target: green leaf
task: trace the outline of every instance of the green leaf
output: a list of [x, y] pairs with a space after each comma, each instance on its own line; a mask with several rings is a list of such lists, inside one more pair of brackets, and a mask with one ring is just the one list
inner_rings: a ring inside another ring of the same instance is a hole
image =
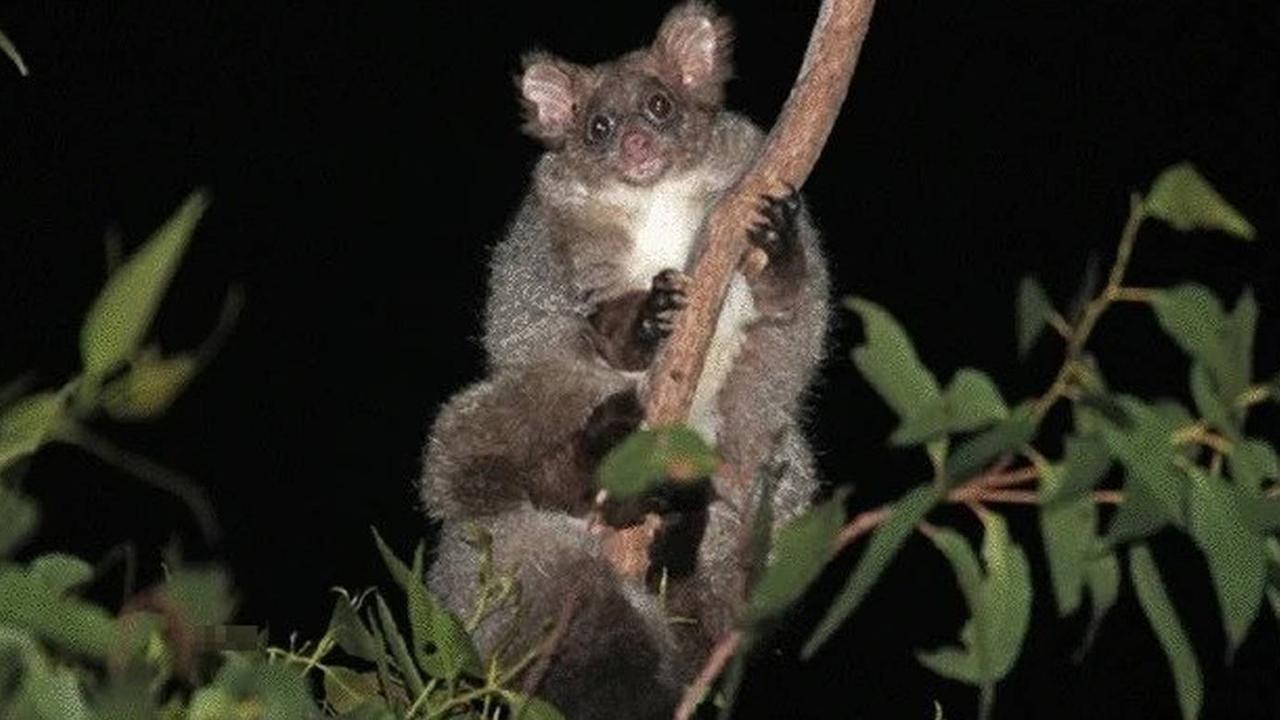
[[1252, 292], [1246, 288], [1231, 314], [1227, 315], [1218, 299], [1205, 287], [1193, 283], [1157, 291], [1152, 305], [1162, 329], [1190, 356], [1204, 367], [1197, 369], [1193, 367], [1192, 389], [1198, 408], [1203, 416], [1234, 437], [1243, 428], [1244, 410], [1235, 408], [1236, 400], [1248, 389], [1252, 375], [1252, 354], [1258, 311]]
[[324, 673], [323, 682], [326, 702], [333, 707], [334, 711], [341, 714], [351, 712], [372, 700], [377, 700], [380, 696], [380, 686], [376, 672], [360, 672], [341, 666], [329, 666]]
[[1188, 355], [1204, 363], [1215, 378], [1221, 379], [1227, 369], [1225, 341], [1226, 314], [1218, 298], [1207, 288], [1198, 284], [1188, 283], [1171, 288], [1155, 291], [1152, 304], [1157, 320], [1164, 331]]
[[1104, 544], [1108, 549], [1122, 543], [1152, 535], [1172, 522], [1166, 511], [1159, 501], [1153, 497], [1143, 484], [1131, 479], [1126, 482], [1124, 502], [1119, 506], [1109, 525]]
[[[1186, 482], [1184, 477], [1175, 469], [1173, 435], [1179, 424], [1179, 420], [1133, 398], [1121, 396], [1118, 400], [1126, 415], [1129, 426], [1125, 427], [1110, 421], [1101, 422], [1099, 426], [1102, 437], [1113, 455], [1125, 468], [1127, 478], [1125, 488], [1128, 493], [1135, 485], [1140, 486], [1143, 499], [1154, 500], [1161, 521], [1181, 525]], [[1131, 504], [1127, 501], [1122, 507], [1122, 511]]]
[[484, 676], [479, 654], [461, 620], [441, 604], [426, 588], [423, 578], [423, 547], [420, 542], [414, 554], [414, 564], [411, 568], [398, 559], [374, 529], [374, 536], [379, 552], [395, 580], [405, 592], [412, 635], [414, 656], [425, 671], [433, 677], [453, 680], [463, 673], [478, 677]]
[[1235, 443], [1227, 459], [1232, 478], [1249, 494], [1256, 495], [1260, 493], [1266, 480], [1280, 480], [1280, 460], [1274, 447], [1266, 441], [1258, 438], [1247, 438]]
[[359, 618], [356, 604], [345, 590], [339, 588], [334, 591], [339, 595], [329, 624], [329, 632], [338, 646], [351, 655], [369, 661], [375, 661], [384, 652]]
[[880, 306], [861, 298], [849, 298], [844, 302], [847, 308], [859, 314], [864, 324], [866, 342], [853, 350], [853, 362], [870, 385], [901, 418], [908, 418], [940, 397], [940, 388], [934, 375], [922, 365], [907, 334], [892, 316]]
[[1270, 537], [1265, 540], [1268, 558], [1268, 579], [1267, 596], [1275, 617], [1280, 620], [1280, 540]]
[[33, 453], [48, 439], [60, 418], [64, 405], [64, 399], [61, 393], [45, 392], [25, 398], [15, 403], [0, 415], [0, 471], [16, 461]]
[[37, 574], [14, 567], [0, 569], [0, 624], [23, 629], [42, 640], [72, 653], [100, 660], [105, 660], [116, 638], [113, 620], [101, 608], [73, 597], [63, 595], [50, 586]]
[[232, 616], [236, 604], [232, 596], [230, 577], [223, 568], [203, 568], [179, 567], [172, 571], [161, 590], [171, 606], [180, 613], [180, 617], [195, 628], [213, 627], [226, 624]]
[[1089, 497], [1041, 507], [1040, 521], [1054, 594], [1060, 616], [1065, 617], [1075, 612], [1081, 604], [1086, 579], [1086, 570], [1092, 550], [1092, 539], [1095, 535], [1098, 517], [1097, 508]]
[[1004, 454], [1018, 450], [1031, 441], [1036, 432], [1037, 422], [1031, 403], [1027, 402], [1015, 407], [1007, 417], [993, 427], [978, 434], [959, 445], [946, 461], [946, 476], [953, 485], [967, 479], [985, 467], [989, 462]]
[[1019, 357], [1026, 355], [1042, 331], [1049, 323], [1055, 311], [1047, 294], [1035, 279], [1029, 276], [1024, 276], [1019, 284], [1016, 312], [1017, 346]]
[[38, 509], [35, 504], [23, 496], [0, 484], [0, 557], [6, 557], [29, 537], [34, 530], [38, 521]]
[[611, 450], [601, 462], [597, 472], [599, 485], [615, 500], [631, 499], [661, 485], [668, 479], [687, 481], [707, 477], [719, 466], [720, 460], [713, 450], [695, 431], [683, 426], [673, 425], [634, 432]]
[[546, 701], [536, 697], [521, 696], [517, 693], [508, 693], [514, 720], [564, 720], [564, 716], [552, 705]]
[[802, 658], [809, 659], [828, 640], [857, 607], [900, 549], [914, 528], [939, 501], [943, 492], [938, 486], [931, 484], [916, 487], [895, 502], [888, 517], [874, 533], [867, 549], [860, 558], [853, 572], [802, 649]]
[[1256, 233], [1255, 228], [1233, 207], [1223, 199], [1189, 162], [1183, 162], [1166, 169], [1157, 177], [1144, 201], [1145, 211], [1151, 216], [1164, 221], [1179, 231], [1188, 231], [1198, 229], [1219, 230], [1245, 240], [1254, 240]]
[[756, 624], [779, 615], [802, 595], [807, 588], [819, 575], [831, 556], [833, 540], [845, 522], [844, 502], [847, 492], [842, 492], [793, 520], [780, 529], [774, 545], [773, 558], [752, 590], [746, 613], [747, 623]]
[[5, 35], [3, 31], [0, 31], [0, 52], [3, 52], [13, 63], [21, 76], [28, 76], [28, 69], [20, 53], [10, 39]]
[[[222, 666], [210, 684], [196, 691], [192, 698], [187, 718], [191, 720], [225, 720], [244, 717], [261, 718], [317, 718], [321, 715], [302, 676], [294, 669], [283, 663], [263, 663], [246, 654], [226, 653]], [[245, 715], [247, 710], [255, 711], [254, 715]]]
[[1238, 498], [1233, 488], [1219, 478], [1209, 476], [1193, 466], [1190, 470], [1191, 486], [1189, 533], [1206, 558], [1219, 603], [1228, 642], [1228, 658], [1232, 655], [1246, 636], [1260, 608], [1263, 599], [1266, 573], [1266, 558], [1263, 538], [1252, 531], [1241, 512]]
[[1098, 435], [1072, 435], [1065, 438], [1064, 453], [1058, 480], [1049, 487], [1041, 490], [1045, 495], [1045, 504], [1049, 506], [1078, 499], [1091, 492], [1106, 476], [1111, 466], [1111, 460], [1105, 444]]
[[114, 420], [133, 421], [151, 419], [163, 414], [188, 385], [197, 372], [198, 362], [194, 355], [180, 354], [169, 357], [160, 357], [156, 355], [144, 355], [130, 365], [127, 373], [104, 388], [101, 400], [103, 408]]
[[1077, 662], [1090, 647], [1106, 614], [1115, 604], [1119, 595], [1120, 574], [1119, 563], [1115, 554], [1110, 552], [1090, 557], [1085, 567], [1085, 579], [1089, 592], [1092, 609], [1090, 621], [1085, 634], [1085, 638], [1076, 654]]
[[1160, 643], [1163, 648], [1173, 674], [1183, 720], [1193, 720], [1198, 717], [1203, 699], [1203, 682], [1201, 672], [1191, 644], [1177, 616], [1150, 551], [1144, 544], [1136, 544], [1129, 549], [1130, 573], [1139, 602]]
[[981, 551], [988, 575], [982, 589], [982, 608], [992, 632], [989, 637], [991, 658], [992, 681], [1006, 677], [1018, 658], [1030, 619], [1032, 593], [1029, 563], [1022, 549], [1011, 541], [1003, 519], [996, 513], [982, 515], [985, 533]]
[[1216, 383], [1203, 363], [1193, 362], [1190, 374], [1190, 390], [1198, 413], [1209, 425], [1230, 437], [1237, 437], [1240, 429], [1239, 424], [1233, 419], [1229, 404], [1221, 397]]
[[375, 603], [382, 633], [391, 651], [391, 657], [411, 696], [416, 698], [425, 692], [425, 685], [412, 656], [410, 656], [408, 646], [397, 626], [389, 608], [381, 595], [375, 595]]
[[1259, 312], [1258, 304], [1251, 288], [1246, 286], [1227, 320], [1226, 335], [1226, 351], [1228, 366], [1228, 372], [1221, 380], [1226, 383], [1222, 388], [1228, 401], [1233, 405], [1240, 395], [1246, 391], [1253, 376], [1253, 350]]
[[982, 515], [985, 530], [982, 551], [984, 572], [966, 541], [959, 533], [939, 528], [930, 533], [930, 537], [951, 563], [970, 609], [971, 617], [961, 633], [962, 649], [950, 648], [916, 653], [922, 664], [941, 675], [967, 683], [986, 686], [983, 695], [990, 695], [992, 686], [1011, 670], [1020, 652], [1030, 618], [1031, 602], [1030, 569], [1023, 551], [1011, 542], [1004, 522], [997, 514]]
[[81, 331], [81, 353], [86, 375], [92, 380], [100, 379], [127, 362], [139, 347], [155, 315], [198, 221], [207, 207], [208, 199], [205, 193], [198, 191], [191, 194], [170, 219], [111, 276], [87, 315]]
[[904, 421], [890, 438], [892, 444], [900, 446], [916, 445], [941, 438], [951, 432], [970, 432], [990, 425], [1007, 417], [1010, 412], [997, 387], [985, 373], [971, 368], [962, 368], [956, 374], [941, 397], [930, 402]]
[[93, 575], [92, 566], [79, 558], [64, 553], [50, 553], [38, 557], [30, 563], [28, 572], [57, 594], [61, 595], [89, 581]]

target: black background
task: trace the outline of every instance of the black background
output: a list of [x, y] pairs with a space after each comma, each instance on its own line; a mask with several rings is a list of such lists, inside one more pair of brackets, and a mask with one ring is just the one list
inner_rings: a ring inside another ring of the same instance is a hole
[[[220, 559], [235, 572], [243, 621], [269, 625], [275, 642], [320, 634], [330, 606], [327, 588], [388, 583], [367, 532], [375, 524], [401, 549], [427, 532], [412, 490], [421, 442], [436, 408], [483, 369], [478, 339], [487, 252], [522, 193], [537, 147], [518, 133], [512, 78], [521, 52], [538, 45], [586, 63], [647, 43], [667, 3], [542, 2], [487, 5], [419, 0], [411, 3], [28, 3], [0, 5], [0, 25], [25, 54], [33, 76], [0, 69], [0, 378], [33, 369], [51, 386], [76, 371], [78, 322], [102, 282], [104, 231], [117, 227], [129, 248], [146, 237], [194, 186], [209, 187], [214, 198], [155, 331], [167, 350], [194, 346], [214, 323], [227, 285], [243, 285], [248, 304], [223, 352], [159, 425], [104, 427], [109, 437], [196, 477], [210, 489], [226, 534], [221, 545], [206, 548], [180, 503], [63, 447], [42, 454], [26, 484], [46, 509], [42, 536], [29, 552], [61, 547], [94, 559], [124, 539], [137, 545], [144, 576], [155, 577], [161, 545], [178, 538], [190, 557]], [[1130, 278], [1145, 287], [1196, 278], [1233, 297], [1251, 283], [1262, 307], [1258, 370], [1280, 368], [1280, 147], [1280, 12], [1274, 2], [886, 2], [880, 2], [847, 105], [806, 191], [826, 237], [839, 293], [868, 296], [895, 312], [915, 338], [921, 358], [944, 379], [964, 364], [988, 369], [1011, 399], [1042, 391], [1055, 369], [1060, 349], [1047, 339], [1022, 363], [1014, 353], [1012, 304], [1019, 276], [1035, 273], [1060, 303], [1073, 295], [1090, 251], [1107, 267], [1133, 190], [1143, 190], [1160, 168], [1188, 157], [1258, 226], [1260, 241], [1248, 246], [1214, 234], [1178, 235], [1152, 223], [1142, 234]], [[935, 698], [957, 719], [973, 715], [977, 694], [919, 668], [911, 652], [954, 641], [964, 607], [945, 562], [917, 537], [843, 631], [812, 664], [794, 662], [797, 643], [850, 567], [851, 556], [836, 563], [787, 630], [753, 665], [741, 705], [743, 717], [931, 717]], [[1069, 663], [1085, 622], [1055, 619], [1032, 511], [1013, 509], [1013, 531], [1030, 552], [1039, 596], [1023, 660], [998, 691], [998, 717], [1175, 717], [1176, 703], [1164, 660], [1127, 587], [1083, 666]], [[884, 447], [894, 419], [847, 362], [860, 329], [842, 315], [816, 405], [814, 433], [826, 479], [855, 485], [858, 509], [892, 499], [927, 475], [922, 459]], [[1204, 563], [1187, 540], [1167, 533], [1155, 547], [1206, 671], [1208, 717], [1275, 717], [1280, 711], [1280, 638], [1267, 610], [1230, 667]], [[794, 79], [818, 3], [723, 2], [739, 31], [728, 104], [767, 125]], [[1095, 341], [1113, 385], [1138, 394], [1184, 394], [1186, 362], [1141, 307], [1121, 307], [1105, 318]], [[976, 535], [972, 516], [943, 510], [935, 518]], [[1255, 433], [1277, 438], [1277, 411], [1259, 411]]]

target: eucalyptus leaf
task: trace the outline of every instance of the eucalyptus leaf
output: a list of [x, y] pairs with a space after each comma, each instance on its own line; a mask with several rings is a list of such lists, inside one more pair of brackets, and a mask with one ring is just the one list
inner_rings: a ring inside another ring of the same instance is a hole
[[1183, 720], [1195, 720], [1199, 715], [1202, 704], [1204, 691], [1202, 675], [1190, 641], [1178, 618], [1150, 551], [1144, 544], [1135, 544], [1129, 550], [1130, 574], [1140, 604], [1167, 657], [1175, 681], [1176, 691]]
[[564, 720], [564, 716], [551, 703], [536, 697], [522, 696], [516, 693], [509, 693], [513, 720]]
[[40, 556], [31, 561], [28, 572], [55, 593], [61, 595], [89, 581], [93, 575], [93, 568], [86, 562], [76, 557], [62, 553], [49, 553]]
[[718, 456], [695, 431], [683, 426], [674, 425], [638, 431], [630, 435], [609, 452], [601, 462], [597, 471], [599, 486], [607, 491], [612, 499], [621, 501], [636, 497], [663, 484], [667, 479], [690, 480], [707, 477], [713, 473], [720, 463]]
[[418, 667], [410, 653], [407, 644], [394, 619], [389, 607], [381, 595], [375, 595], [375, 605], [382, 634], [391, 652], [390, 657], [404, 682], [411, 696], [416, 697], [425, 692], [425, 684], [419, 672]]
[[131, 363], [126, 373], [106, 386], [101, 397], [101, 403], [108, 415], [117, 420], [132, 421], [152, 419], [164, 413], [188, 385], [197, 372], [198, 362], [194, 355], [181, 354], [168, 357], [145, 357]]
[[1016, 311], [1017, 348], [1019, 356], [1025, 356], [1055, 313], [1052, 303], [1046, 292], [1035, 279], [1025, 275], [1019, 283]]
[[1057, 503], [1074, 501], [1091, 492], [1106, 476], [1112, 464], [1105, 442], [1098, 435], [1069, 435], [1064, 442], [1064, 455], [1057, 481], [1041, 490], [1045, 497], [1045, 504], [1051, 506]]
[[349, 668], [334, 665], [326, 668], [323, 678], [324, 700], [339, 714], [350, 713], [374, 700], [380, 701], [380, 687], [377, 672], [358, 672]]
[[939, 527], [930, 533], [930, 538], [951, 564], [972, 615], [961, 633], [962, 649], [948, 648], [918, 653], [917, 658], [927, 667], [943, 676], [984, 687], [984, 695], [990, 696], [992, 686], [1011, 670], [1020, 652], [1030, 618], [1031, 592], [1030, 569], [1023, 551], [1011, 542], [1004, 521], [996, 514], [982, 515], [985, 530], [982, 551], [982, 566], [960, 533]]
[[1227, 349], [1225, 340], [1227, 319], [1220, 301], [1208, 288], [1193, 282], [1156, 291], [1152, 304], [1157, 320], [1164, 331], [1186, 354], [1204, 363], [1214, 378], [1220, 382], [1227, 373]]
[[20, 75], [24, 76], [28, 76], [28, 69], [21, 55], [15, 46], [2, 30], [0, 30], [0, 52], [2, 52], [10, 59], [17, 69]]
[[1156, 179], [1144, 200], [1145, 211], [1151, 216], [1162, 220], [1181, 232], [1200, 229], [1218, 230], [1245, 240], [1253, 240], [1257, 234], [1255, 228], [1210, 185], [1190, 163], [1183, 162], [1166, 169]]
[[397, 558], [375, 529], [373, 535], [379, 552], [395, 580], [406, 594], [409, 618], [412, 631], [413, 653], [423, 670], [433, 677], [453, 680], [463, 673], [478, 677], [483, 676], [483, 670], [478, 653], [461, 620], [441, 604], [427, 589], [424, 583], [422, 563], [423, 549], [421, 543], [417, 546], [412, 569]]
[[1088, 563], [1098, 519], [1097, 508], [1090, 498], [1081, 498], [1072, 501], [1043, 506], [1040, 511], [1040, 524], [1054, 595], [1060, 616], [1064, 617], [1076, 612], [1082, 601]]
[[970, 368], [961, 368], [952, 379], [942, 396], [926, 405], [903, 422], [890, 438], [891, 444], [904, 446], [920, 444], [943, 437], [949, 433], [970, 432], [989, 426], [1007, 417], [1010, 412], [993, 381], [983, 372]]
[[1152, 535], [1174, 522], [1160, 502], [1147, 490], [1143, 484], [1130, 478], [1126, 481], [1124, 502], [1120, 504], [1115, 514], [1110, 521], [1104, 543], [1106, 547], [1112, 548], [1120, 544]]
[[230, 577], [223, 568], [206, 568], [178, 567], [172, 572], [160, 590], [170, 605], [181, 614], [181, 618], [195, 628], [207, 628], [226, 624], [230, 619], [235, 608], [235, 602], [232, 595]]
[[1230, 406], [1221, 396], [1216, 383], [1203, 363], [1193, 362], [1190, 374], [1190, 389], [1197, 411], [1209, 426], [1231, 437], [1237, 437], [1241, 429], [1239, 424], [1233, 419]]
[[936, 484], [917, 486], [895, 502], [888, 517], [874, 533], [866, 550], [860, 558], [853, 572], [802, 649], [802, 658], [809, 659], [828, 640], [858, 606], [902, 546], [915, 527], [940, 500], [943, 492]]
[[1120, 572], [1118, 559], [1113, 552], [1092, 555], [1085, 565], [1085, 582], [1090, 594], [1091, 616], [1082, 644], [1076, 654], [1077, 661], [1088, 651], [1105, 616], [1115, 604], [1119, 596]]
[[33, 453], [50, 437], [63, 411], [64, 399], [61, 393], [45, 392], [24, 398], [11, 405], [0, 416], [0, 470]]
[[866, 342], [853, 350], [853, 362], [870, 385], [902, 419], [908, 418], [940, 397], [941, 391], [934, 375], [921, 363], [907, 334], [893, 317], [880, 306], [862, 298], [849, 298], [844, 302], [847, 308], [859, 314], [864, 324]]
[[1250, 494], [1256, 495], [1260, 493], [1266, 480], [1280, 480], [1280, 460], [1274, 447], [1266, 441], [1258, 438], [1246, 438], [1234, 444], [1227, 460], [1232, 478], [1246, 491]]
[[40, 639], [71, 653], [105, 661], [117, 636], [112, 618], [101, 608], [74, 597], [64, 596], [34, 573], [12, 566], [0, 569], [0, 625], [23, 629]]
[[994, 426], [968, 439], [957, 447], [946, 461], [946, 475], [952, 486], [971, 477], [1001, 455], [1018, 450], [1033, 439], [1038, 425], [1031, 403], [1023, 403], [1011, 411], [1007, 417]]
[[1120, 461], [1126, 471], [1126, 492], [1134, 485], [1140, 485], [1143, 498], [1154, 501], [1158, 508], [1161, 521], [1181, 525], [1186, 487], [1185, 477], [1174, 467], [1174, 453], [1173, 434], [1181, 423], [1180, 419], [1131, 397], [1122, 397], [1117, 400], [1123, 408], [1131, 425], [1123, 427], [1110, 422], [1100, 422], [1101, 435], [1113, 456]]
[[37, 524], [39, 516], [38, 508], [35, 503], [0, 483], [0, 559], [7, 556], [30, 537]]
[[845, 522], [844, 500], [848, 492], [842, 492], [791, 521], [779, 530], [770, 562], [752, 590], [746, 612], [747, 623], [756, 624], [779, 615], [802, 595], [809, 585], [818, 577], [831, 555], [832, 542]]
[[1263, 538], [1252, 531], [1241, 512], [1234, 489], [1219, 478], [1210, 476], [1196, 468], [1191, 468], [1190, 534], [1206, 558], [1218, 600], [1228, 643], [1227, 653], [1229, 658], [1244, 640], [1262, 604], [1266, 577], [1266, 556]]
[[316, 718], [321, 716], [303, 676], [284, 663], [267, 663], [245, 654], [226, 653], [221, 667], [211, 682], [193, 694], [187, 720], [224, 720], [241, 717], [246, 708], [252, 708], [260, 718]]
[[161, 228], [112, 274], [87, 315], [81, 330], [80, 346], [85, 372], [89, 379], [96, 381], [122, 366], [138, 349], [153, 319], [197, 224], [208, 205], [207, 194], [198, 191], [191, 194]]
[[1030, 567], [1023, 550], [1011, 541], [1005, 522], [997, 513], [982, 514], [984, 532], [982, 556], [988, 574], [982, 589], [982, 609], [992, 629], [989, 639], [993, 675], [988, 679], [995, 680], [1004, 678], [1015, 664], [1020, 652], [1030, 620], [1032, 593]]
[[359, 617], [355, 603], [345, 591], [337, 589], [338, 596], [329, 624], [329, 632], [340, 648], [351, 655], [369, 661], [375, 661], [386, 651], [379, 646]]

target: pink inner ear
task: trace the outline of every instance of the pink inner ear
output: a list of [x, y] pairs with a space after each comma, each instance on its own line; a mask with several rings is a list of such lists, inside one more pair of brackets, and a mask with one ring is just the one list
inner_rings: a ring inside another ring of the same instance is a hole
[[536, 64], [527, 69], [522, 78], [521, 89], [523, 96], [536, 107], [537, 121], [550, 129], [559, 129], [571, 124], [573, 113], [573, 102], [569, 76], [552, 65]]
[[673, 28], [668, 41], [668, 51], [679, 67], [682, 83], [688, 87], [697, 85], [707, 80], [713, 74], [717, 50], [717, 40], [714, 26], [711, 20], [705, 17], [689, 17], [683, 19]]

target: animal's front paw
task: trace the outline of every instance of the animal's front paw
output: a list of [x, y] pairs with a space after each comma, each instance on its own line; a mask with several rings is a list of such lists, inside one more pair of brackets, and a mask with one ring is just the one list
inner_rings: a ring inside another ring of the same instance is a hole
[[761, 249], [767, 257], [770, 266], [782, 265], [797, 254], [798, 236], [798, 215], [801, 206], [798, 191], [788, 184], [788, 192], [781, 196], [762, 195], [759, 211], [763, 219], [748, 231], [748, 238], [752, 245]]
[[624, 438], [639, 427], [644, 419], [644, 409], [639, 400], [637, 391], [633, 388], [610, 396], [593, 410], [581, 432], [581, 440], [582, 448], [588, 459], [594, 462], [599, 460]]
[[681, 271], [674, 269], [666, 269], [655, 275], [651, 282], [651, 288], [645, 300], [636, 327], [637, 340], [642, 344], [650, 347], [655, 346], [672, 332], [678, 314], [687, 304], [687, 292], [691, 279]]

